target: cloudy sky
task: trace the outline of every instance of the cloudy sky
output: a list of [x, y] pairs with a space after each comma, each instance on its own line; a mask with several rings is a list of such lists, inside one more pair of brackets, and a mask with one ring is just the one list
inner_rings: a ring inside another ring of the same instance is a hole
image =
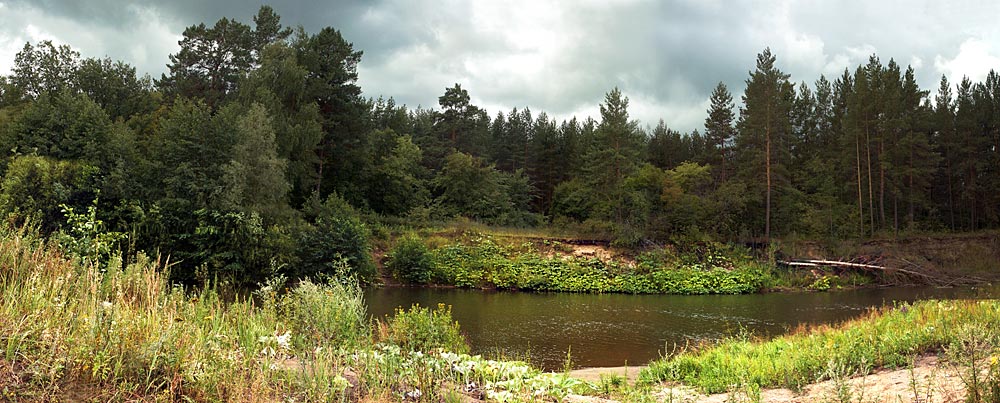
[[[702, 127], [709, 93], [720, 80], [739, 98], [758, 52], [768, 46], [778, 56], [778, 66], [796, 81], [813, 82], [822, 74], [832, 77], [865, 61], [874, 52], [883, 60], [913, 66], [923, 89], [935, 89], [942, 74], [955, 81], [966, 75], [978, 82], [992, 68], [1000, 69], [1000, 3], [989, 1], [867, 1], [805, 0], [801, 1], [645, 0], [520, 0], [514, 1], [352, 0], [342, 1], [300, 0], [272, 4], [287, 26], [301, 25], [311, 33], [329, 25], [338, 29], [365, 54], [359, 67], [360, 83], [367, 97], [390, 96], [410, 106], [435, 106], [444, 89], [458, 82], [471, 93], [473, 103], [491, 112], [526, 106], [559, 118], [595, 115], [605, 92], [617, 85], [630, 99], [630, 115], [648, 126], [663, 118], [670, 127], [685, 131]], [[9, 73], [16, 52], [26, 43], [47, 39], [71, 45], [86, 57], [107, 57], [124, 60], [157, 78], [165, 69], [169, 54], [178, 51], [177, 43], [185, 26], [230, 17], [248, 22], [262, 3], [238, 0], [123, 1], [119, 0], [0, 0], [0, 75]]]

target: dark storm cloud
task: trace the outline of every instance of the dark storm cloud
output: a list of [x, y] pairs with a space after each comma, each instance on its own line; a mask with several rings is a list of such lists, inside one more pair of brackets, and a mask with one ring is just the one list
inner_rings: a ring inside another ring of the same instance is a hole
[[[726, 84], [738, 101], [757, 53], [769, 46], [778, 57], [778, 67], [791, 74], [794, 81], [814, 82], [823, 73], [831, 80], [877, 53], [884, 63], [893, 58], [904, 67], [912, 63], [922, 88], [934, 90], [942, 73], [957, 81], [963, 74], [979, 80], [989, 67], [1000, 67], [1000, 36], [992, 21], [1000, 8], [986, 1], [948, 2], [806, 0], [802, 1], [642, 0], [491, 1], [421, 0], [335, 1], [305, 0], [272, 4], [286, 26], [302, 26], [310, 33], [329, 26], [339, 29], [364, 55], [359, 71], [365, 96], [390, 96], [407, 105], [433, 107], [445, 88], [457, 82], [470, 91], [474, 102], [493, 113], [526, 106], [562, 119], [575, 114], [594, 116], [605, 92], [617, 86], [631, 98], [631, 115], [652, 126], [661, 117], [672, 127], [686, 131], [702, 127], [708, 95], [718, 81]], [[124, 1], [116, 0], [0, 0], [0, 72], [9, 70], [15, 52], [24, 42], [51, 39], [74, 46], [86, 56], [105, 56], [125, 60], [156, 77], [162, 73], [186, 26], [228, 17], [249, 23], [261, 3], [237, 0]]]

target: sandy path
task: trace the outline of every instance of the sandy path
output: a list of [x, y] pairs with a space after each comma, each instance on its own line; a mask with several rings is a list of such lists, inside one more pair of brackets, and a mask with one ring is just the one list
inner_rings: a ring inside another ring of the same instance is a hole
[[[808, 385], [799, 393], [786, 389], [767, 389], [761, 391], [760, 401], [774, 403], [834, 402], [848, 401], [860, 403], [877, 402], [908, 403], [942, 403], [963, 401], [965, 394], [964, 388], [956, 368], [941, 363], [936, 356], [925, 356], [917, 359], [913, 369], [882, 370], [869, 375], [849, 378], [837, 381], [831, 380]], [[665, 387], [653, 394], [660, 402], [713, 403], [750, 402], [757, 400], [741, 391], [732, 393], [709, 395], [700, 394], [687, 386]], [[571, 376], [594, 382], [600, 380], [601, 375], [627, 375], [631, 381], [638, 374], [640, 367], [617, 367], [613, 368], [594, 368], [572, 371]], [[608, 400], [591, 398], [579, 400], [592, 402]]]

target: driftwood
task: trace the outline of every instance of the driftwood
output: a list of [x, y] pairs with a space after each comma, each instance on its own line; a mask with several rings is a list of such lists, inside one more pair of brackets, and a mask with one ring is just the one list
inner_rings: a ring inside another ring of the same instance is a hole
[[896, 272], [920, 279], [929, 284], [938, 284], [942, 283], [941, 279], [925, 273], [899, 268], [889, 268], [885, 266], [869, 264], [827, 260], [814, 260], [809, 259], [805, 260], [800, 260], [780, 261], [778, 262], [789, 266], [806, 267], [817, 267], [826, 266], [833, 267], [856, 268], [870, 270], [877, 270], [885, 272]]

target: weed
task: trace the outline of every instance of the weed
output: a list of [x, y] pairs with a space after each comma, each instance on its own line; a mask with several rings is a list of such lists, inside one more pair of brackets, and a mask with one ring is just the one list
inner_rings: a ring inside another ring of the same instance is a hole
[[947, 347], [947, 353], [951, 360], [959, 365], [961, 369], [959, 375], [966, 389], [966, 403], [1000, 403], [1000, 355], [1000, 333], [996, 333], [998, 327], [980, 328], [966, 324], [958, 329], [957, 336]]

